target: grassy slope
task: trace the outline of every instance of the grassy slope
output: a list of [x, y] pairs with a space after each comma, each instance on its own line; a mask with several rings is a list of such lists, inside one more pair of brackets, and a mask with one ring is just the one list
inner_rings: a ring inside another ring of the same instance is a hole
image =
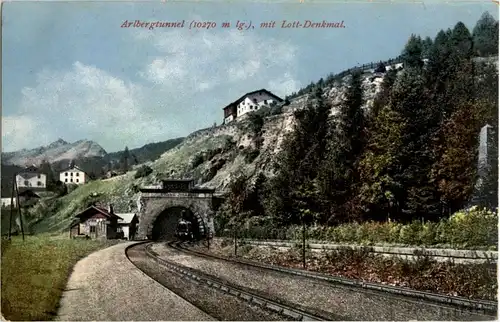
[[[50, 232], [65, 232], [75, 215], [86, 207], [92, 201], [103, 203], [113, 203], [116, 212], [128, 211], [129, 203], [136, 207], [137, 197], [137, 187], [154, 183], [157, 179], [165, 177], [173, 170], [178, 174], [192, 174], [196, 176], [200, 174], [200, 170], [194, 171], [189, 166], [190, 158], [198, 152], [223, 146], [227, 136], [221, 135], [213, 137], [202, 136], [181, 144], [181, 145], [163, 154], [157, 161], [150, 164], [154, 171], [151, 175], [145, 178], [134, 179], [135, 171], [130, 171], [126, 175], [108, 180], [97, 180], [78, 187], [67, 195], [63, 197], [54, 199], [45, 199], [35, 206], [31, 212], [30, 222], [32, 231], [37, 233]], [[96, 198], [91, 196], [97, 194]]]
[[117, 243], [116, 241], [96, 241], [67, 239], [67, 235], [52, 236], [46, 235], [27, 236], [24, 243], [21, 237], [14, 237], [10, 243], [6, 240], [2, 240], [1, 275], [1, 310], [4, 317], [9, 320], [50, 320], [54, 318], [58, 308], [59, 301], [73, 266], [80, 259], [95, 251]]

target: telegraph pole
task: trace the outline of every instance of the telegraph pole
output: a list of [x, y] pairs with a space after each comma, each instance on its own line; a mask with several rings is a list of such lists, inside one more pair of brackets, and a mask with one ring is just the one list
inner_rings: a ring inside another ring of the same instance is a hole
[[23, 240], [24, 242], [24, 230], [22, 218], [21, 206], [20, 205], [19, 193], [17, 183], [18, 182], [14, 180], [15, 182], [15, 186], [17, 201], [18, 211], [22, 235]]
[[303, 269], [306, 269], [306, 253], [305, 249], [306, 245], [306, 233], [305, 224], [304, 215], [302, 212], [302, 253]]
[[12, 186], [11, 194], [10, 215], [9, 226], [9, 230], [8, 239], [11, 240], [12, 221], [13, 213], [14, 194], [15, 184], [15, 179], [16, 175], [14, 174]]

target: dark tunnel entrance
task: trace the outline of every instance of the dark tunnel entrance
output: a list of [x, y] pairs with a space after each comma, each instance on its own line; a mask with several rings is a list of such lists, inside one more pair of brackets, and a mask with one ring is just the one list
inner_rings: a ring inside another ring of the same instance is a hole
[[192, 232], [193, 230], [194, 239], [196, 240], [200, 239], [200, 235], [199, 226], [197, 219], [193, 212], [187, 208], [181, 207], [172, 207], [165, 210], [159, 214], [153, 224], [152, 235], [152, 240], [157, 241], [175, 240], [175, 233], [178, 222], [182, 219], [191, 222]]

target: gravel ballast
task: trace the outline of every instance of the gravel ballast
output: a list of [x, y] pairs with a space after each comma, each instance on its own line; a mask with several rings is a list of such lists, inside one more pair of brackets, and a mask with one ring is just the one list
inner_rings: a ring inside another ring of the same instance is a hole
[[220, 291], [210, 287], [202, 283], [196, 282], [181, 275], [156, 262], [151, 258], [147, 256], [144, 250], [145, 245], [140, 245], [130, 248], [127, 252], [130, 260], [139, 268], [161, 284], [174, 292], [211, 316], [216, 320], [243, 321], [280, 321], [284, 319], [283, 316], [263, 309], [259, 307], [243, 301], [232, 295]]
[[226, 280], [231, 283], [251, 289], [274, 298], [279, 298], [302, 307], [317, 309], [331, 313], [342, 320], [485, 320], [494, 320], [494, 317], [429, 303], [417, 300], [342, 286], [272, 271], [213, 259], [204, 258], [177, 251], [164, 243], [153, 244], [151, 249], [161, 257], [180, 264]]

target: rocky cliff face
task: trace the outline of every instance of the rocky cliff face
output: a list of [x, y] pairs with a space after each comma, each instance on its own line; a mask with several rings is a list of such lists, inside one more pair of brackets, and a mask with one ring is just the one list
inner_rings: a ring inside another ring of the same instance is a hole
[[[257, 137], [252, 133], [248, 119], [244, 117], [222, 126], [197, 131], [188, 136], [183, 143], [162, 155], [157, 161], [148, 164], [153, 168], [154, 172], [151, 178], [151, 184], [156, 184], [161, 177], [185, 178], [189, 177], [194, 178], [199, 186], [225, 191], [232, 177], [241, 174], [253, 177], [260, 172], [271, 174], [273, 161], [282, 147], [286, 134], [293, 130], [294, 118], [294, 111], [304, 108], [309, 100], [308, 96], [304, 95], [293, 99], [288, 106], [284, 106], [281, 114], [267, 117], [261, 132], [262, 143], [260, 147], [256, 147]], [[365, 108], [370, 108], [382, 82], [383, 75], [369, 72], [364, 74], [363, 86], [365, 91]], [[324, 94], [332, 103], [332, 114], [335, 114], [343, 100], [349, 79], [349, 75], [335, 85], [324, 89]]]

